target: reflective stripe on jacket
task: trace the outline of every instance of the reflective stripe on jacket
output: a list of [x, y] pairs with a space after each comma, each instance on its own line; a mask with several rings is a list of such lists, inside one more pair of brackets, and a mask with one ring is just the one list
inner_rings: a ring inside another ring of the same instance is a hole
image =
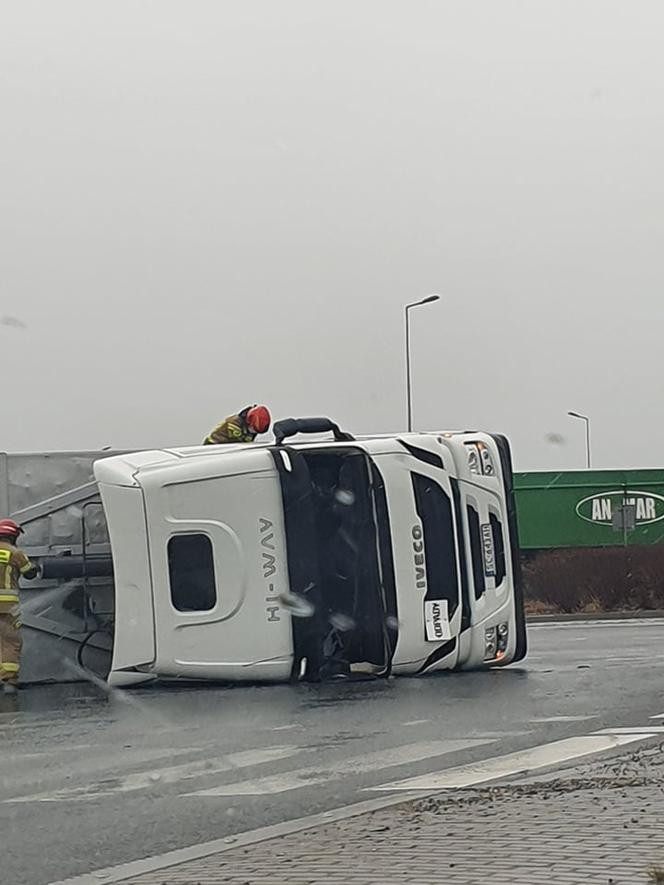
[[240, 415], [234, 415], [227, 418], [215, 427], [204, 441], [204, 445], [215, 444], [242, 443], [248, 443], [253, 442], [257, 434], [251, 431], [246, 425]]
[[28, 576], [33, 577], [37, 567], [29, 559], [24, 552], [5, 539], [0, 539], [0, 613], [9, 611], [19, 604], [19, 576]]

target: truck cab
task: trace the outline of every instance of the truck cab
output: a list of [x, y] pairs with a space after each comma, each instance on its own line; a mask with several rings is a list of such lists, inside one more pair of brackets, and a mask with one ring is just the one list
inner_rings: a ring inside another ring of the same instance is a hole
[[[113, 656], [108, 680], [114, 685], [129, 685], [157, 678], [270, 681], [418, 674], [436, 670], [505, 665], [526, 655], [526, 642], [511, 484], [511, 465], [507, 440], [484, 433], [433, 432], [352, 438], [327, 419], [297, 419], [275, 424], [276, 444], [211, 446], [125, 454], [98, 461], [94, 469], [108, 527], [113, 560], [115, 596]], [[331, 431], [331, 440], [298, 436]]]

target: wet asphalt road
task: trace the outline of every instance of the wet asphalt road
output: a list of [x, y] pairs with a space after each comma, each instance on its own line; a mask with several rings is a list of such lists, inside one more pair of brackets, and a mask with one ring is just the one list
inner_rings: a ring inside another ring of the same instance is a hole
[[1, 881], [17, 885], [42, 885], [84, 872], [375, 797], [364, 788], [606, 727], [646, 725], [651, 716], [664, 712], [664, 620], [538, 625], [530, 628], [530, 655], [523, 665], [505, 670], [383, 682], [314, 686], [153, 688], [106, 696], [88, 684], [27, 689], [17, 701], [0, 697], [0, 728], [3, 750], [0, 784], [0, 824], [3, 836]]

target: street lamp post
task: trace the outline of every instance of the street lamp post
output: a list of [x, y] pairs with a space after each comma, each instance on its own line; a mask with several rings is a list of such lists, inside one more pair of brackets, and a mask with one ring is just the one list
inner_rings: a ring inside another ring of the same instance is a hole
[[591, 469], [591, 450], [590, 427], [590, 421], [589, 417], [573, 411], [568, 411], [568, 416], [584, 421], [586, 429], [586, 461], [587, 469]]
[[412, 430], [412, 404], [411, 363], [410, 328], [410, 321], [409, 312], [412, 308], [434, 302], [440, 300], [440, 295], [436, 294], [432, 294], [416, 302], [405, 305], [405, 334], [406, 356], [406, 376], [407, 398], [407, 428], [410, 433]]

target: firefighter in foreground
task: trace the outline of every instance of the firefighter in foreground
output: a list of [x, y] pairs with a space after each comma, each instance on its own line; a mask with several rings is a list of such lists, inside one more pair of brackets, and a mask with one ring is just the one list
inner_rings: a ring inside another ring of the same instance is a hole
[[204, 445], [236, 443], [249, 443], [254, 441], [257, 435], [265, 433], [270, 429], [271, 417], [269, 410], [263, 405], [253, 405], [245, 408], [239, 414], [228, 417], [213, 429], [204, 441]]
[[20, 577], [31, 580], [39, 575], [39, 567], [31, 562], [24, 552], [17, 548], [18, 539], [23, 530], [17, 523], [10, 519], [1, 519], [0, 524], [0, 684], [5, 694], [16, 694], [19, 679], [20, 657], [22, 643], [20, 631], [19, 582]]

